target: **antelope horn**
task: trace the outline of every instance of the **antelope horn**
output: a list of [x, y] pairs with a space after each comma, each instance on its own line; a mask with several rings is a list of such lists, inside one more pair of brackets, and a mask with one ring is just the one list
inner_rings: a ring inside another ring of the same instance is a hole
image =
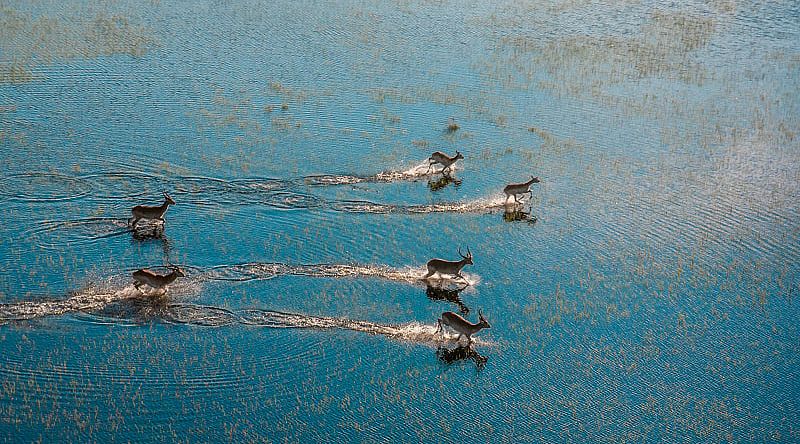
[[458, 251], [457, 249], [459, 255], [463, 258], [465, 258], [465, 256], [461, 253], [460, 248], [461, 247], [458, 247]]
[[469, 257], [472, 257], [472, 254], [468, 246], [468, 251], [467, 253]]

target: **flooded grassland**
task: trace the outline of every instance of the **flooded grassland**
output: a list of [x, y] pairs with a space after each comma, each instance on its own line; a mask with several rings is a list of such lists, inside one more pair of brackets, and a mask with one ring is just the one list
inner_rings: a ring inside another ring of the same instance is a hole
[[[800, 8], [792, 1], [534, 1], [250, 2], [171, 4], [159, 1], [85, 0], [66, 7], [57, 1], [0, 1], [0, 376], [0, 441], [154, 441], [565, 442], [689, 441], [694, 442], [798, 442], [798, 300], [800, 285]], [[186, 274], [161, 293], [137, 291], [130, 274], [141, 267], [165, 272], [177, 265]], [[466, 341], [451, 330], [439, 333], [437, 321], [446, 310], [476, 322], [481, 312], [491, 325]], [[457, 261], [468, 249], [475, 258], [458, 276], [421, 280], [432, 257]], [[129, 227], [132, 206], [162, 204], [164, 190], [175, 200], [164, 219]], [[503, 188], [538, 176], [523, 204], [511, 203]], [[464, 156], [448, 173], [427, 160], [435, 150]]]

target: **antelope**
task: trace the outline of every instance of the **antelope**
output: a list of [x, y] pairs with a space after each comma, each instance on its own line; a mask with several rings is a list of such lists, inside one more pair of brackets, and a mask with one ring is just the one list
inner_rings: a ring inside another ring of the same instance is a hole
[[506, 196], [506, 202], [508, 202], [509, 197], [514, 196], [514, 202], [518, 202], [517, 195], [521, 194], [532, 193], [530, 190], [530, 186], [534, 183], [539, 183], [540, 181], [538, 177], [531, 176], [530, 180], [526, 182], [506, 185], [503, 190]]
[[472, 323], [468, 321], [461, 316], [453, 312], [444, 312], [437, 321], [438, 325], [437, 332], [441, 332], [442, 336], [444, 335], [444, 326], [450, 327], [460, 334], [456, 340], [460, 342], [462, 335], [467, 337], [468, 341], [468, 345], [471, 344], [471, 336], [484, 328], [491, 328], [491, 326], [484, 317], [481, 310], [479, 310], [479, 323]]
[[154, 289], [161, 290], [165, 288], [179, 277], [185, 277], [185, 275], [181, 269], [177, 267], [173, 267], [171, 272], [165, 275], [161, 275], [153, 272], [147, 269], [140, 269], [132, 273], [132, 276], [135, 282], [134, 287], [141, 292], [140, 285], [146, 285]]
[[465, 157], [457, 150], [455, 157], [451, 157], [442, 152], [437, 151], [430, 156], [428, 160], [429, 162], [428, 171], [430, 171], [431, 166], [437, 163], [443, 165], [442, 174], [449, 169], [451, 170], [452, 165], [458, 160]]
[[459, 273], [466, 264], [473, 265], [473, 257], [469, 248], [466, 256], [462, 254], [459, 247], [458, 252], [462, 259], [458, 261], [450, 261], [439, 259], [432, 259], [427, 262], [427, 274], [421, 278], [425, 281], [436, 273], [445, 274], [461, 278], [465, 282], [469, 283], [466, 278]]
[[129, 225], [134, 228], [140, 219], [154, 219], [164, 221], [163, 217], [170, 205], [174, 205], [177, 203], [165, 192], [163, 192], [165, 200], [163, 204], [159, 206], [149, 206], [141, 205], [135, 206], [131, 211], [133, 216], [129, 220]]

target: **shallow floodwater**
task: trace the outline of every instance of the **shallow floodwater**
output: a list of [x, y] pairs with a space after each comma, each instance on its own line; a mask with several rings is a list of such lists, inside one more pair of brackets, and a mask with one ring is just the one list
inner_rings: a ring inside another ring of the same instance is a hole
[[[800, 442], [800, 99], [800, 7], [793, 1], [615, 1], [185, 2], [83, 1], [65, 8], [60, 1], [0, 1], [0, 442], [256, 441], [461, 442]], [[453, 310], [476, 322], [480, 309], [491, 324], [467, 348], [436, 332], [436, 318]], [[175, 264], [187, 273], [162, 296], [143, 296], [132, 287], [131, 271]], [[448, 278], [428, 287], [418, 279], [432, 257], [456, 260], [460, 250], [474, 253], [474, 264], [463, 269], [469, 286]], [[132, 205], [161, 203], [164, 190], [178, 203], [166, 213], [166, 224], [127, 229]], [[428, 170], [427, 157], [435, 150], [465, 155], [450, 178]], [[540, 177], [523, 206], [504, 207], [503, 186]]]

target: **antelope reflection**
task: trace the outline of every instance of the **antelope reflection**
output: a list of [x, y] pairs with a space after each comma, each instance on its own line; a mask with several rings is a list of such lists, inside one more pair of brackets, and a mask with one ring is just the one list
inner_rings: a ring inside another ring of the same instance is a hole
[[470, 285], [464, 284], [456, 288], [448, 288], [441, 284], [435, 285], [429, 282], [428, 281], [426, 288], [426, 294], [429, 299], [437, 301], [444, 301], [453, 303], [457, 305], [461, 313], [465, 315], [469, 314], [469, 308], [461, 301], [459, 294]]
[[505, 222], [527, 222], [532, 225], [536, 223], [537, 219], [535, 215], [532, 215], [532, 208], [529, 208], [527, 212], [522, 204], [513, 203], [511, 204], [506, 204], [504, 209], [503, 218]]
[[429, 180], [428, 185], [429, 189], [434, 192], [442, 189], [452, 183], [455, 187], [459, 187], [461, 185], [462, 181], [454, 177], [447, 173], [444, 173], [442, 177], [436, 180]]
[[474, 362], [478, 370], [483, 369], [489, 358], [480, 354], [469, 345], [459, 346], [451, 349], [441, 346], [437, 349], [436, 354], [439, 360], [448, 365], [456, 363], [460, 361], [470, 361]]

